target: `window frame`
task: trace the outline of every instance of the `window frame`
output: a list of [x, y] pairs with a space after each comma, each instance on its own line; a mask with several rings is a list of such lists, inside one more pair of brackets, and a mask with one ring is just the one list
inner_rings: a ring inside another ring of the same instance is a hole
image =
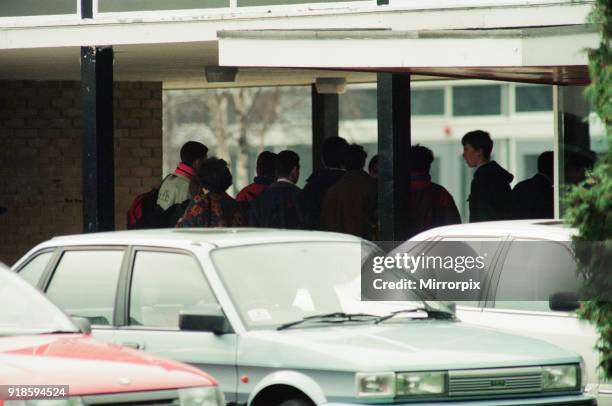
[[[128, 246], [121, 244], [116, 245], [92, 245], [86, 246], [82, 245], [57, 247], [57, 250], [52, 260], [41, 279], [40, 284], [40, 288], [46, 295], [47, 291], [63, 255], [67, 252], [84, 251], [123, 251], [123, 256], [120, 266], [115, 294], [113, 314], [113, 320], [110, 321], [108, 325], [104, 325], [92, 324], [92, 328], [108, 330], [116, 328], [117, 324], [117, 310], [122, 274], [126, 265]], [[63, 308], [62, 311], [66, 312]]]
[[[180, 328], [144, 326], [130, 325], [129, 320], [131, 293], [136, 255], [140, 252], [150, 252], [185, 255], [191, 257], [195, 262], [203, 278], [204, 282], [208, 285], [209, 289], [224, 315], [231, 328], [236, 331], [230, 319], [226, 314], [224, 308], [209, 279], [198, 257], [191, 251], [178, 248], [137, 245], [129, 246], [129, 251], [125, 263], [125, 272], [120, 277], [117, 299], [116, 314], [116, 327], [123, 330], [136, 331], [170, 331], [181, 332]], [[207, 333], [205, 332], [194, 332], [197, 333]]]

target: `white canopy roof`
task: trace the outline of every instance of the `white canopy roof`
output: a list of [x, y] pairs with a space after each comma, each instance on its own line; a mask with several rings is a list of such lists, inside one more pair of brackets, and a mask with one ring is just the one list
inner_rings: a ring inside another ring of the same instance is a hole
[[407, 31], [379, 30], [300, 30], [286, 31], [270, 30], [248, 31], [228, 31], [219, 33], [219, 63], [223, 66], [266, 67], [288, 67], [303, 68], [407, 72], [424, 74], [458, 76], [568, 84], [584, 83], [588, 80], [586, 48], [598, 46], [598, 36], [593, 27], [585, 25], [572, 26], [501, 29], [433, 30]]

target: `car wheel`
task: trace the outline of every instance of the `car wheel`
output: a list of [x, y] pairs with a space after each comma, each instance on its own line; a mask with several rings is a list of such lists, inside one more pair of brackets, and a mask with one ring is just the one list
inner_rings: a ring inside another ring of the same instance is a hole
[[291, 400], [286, 400], [280, 403], [278, 406], [316, 406], [310, 400], [302, 399], [289, 399]]

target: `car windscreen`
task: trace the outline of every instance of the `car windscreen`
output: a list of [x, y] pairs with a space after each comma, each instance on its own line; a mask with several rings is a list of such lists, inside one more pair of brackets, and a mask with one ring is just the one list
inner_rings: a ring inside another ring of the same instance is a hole
[[62, 332], [77, 332], [78, 330], [67, 316], [52, 304], [38, 291], [14, 273], [0, 269], [0, 336]]
[[[369, 302], [361, 301], [361, 265], [377, 250], [374, 245], [356, 242], [285, 242], [223, 248], [214, 250], [211, 255], [214, 264], [246, 327], [250, 329], [273, 328], [310, 316], [333, 313], [367, 313], [381, 316], [398, 309], [398, 303]], [[401, 307], [422, 306], [420, 299], [415, 295], [412, 302], [402, 302]]]

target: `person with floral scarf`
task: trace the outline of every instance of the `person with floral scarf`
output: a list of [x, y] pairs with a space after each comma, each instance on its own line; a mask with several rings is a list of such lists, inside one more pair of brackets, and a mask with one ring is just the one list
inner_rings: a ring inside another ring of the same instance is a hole
[[189, 227], [204, 227], [208, 228], [217, 227], [240, 227], [246, 225], [238, 203], [225, 192], [232, 183], [232, 176], [224, 160], [216, 158], [209, 158], [204, 161], [197, 170], [197, 179], [200, 184], [200, 190], [192, 199], [186, 209], [182, 217], [178, 220], [176, 227], [184, 228]]

